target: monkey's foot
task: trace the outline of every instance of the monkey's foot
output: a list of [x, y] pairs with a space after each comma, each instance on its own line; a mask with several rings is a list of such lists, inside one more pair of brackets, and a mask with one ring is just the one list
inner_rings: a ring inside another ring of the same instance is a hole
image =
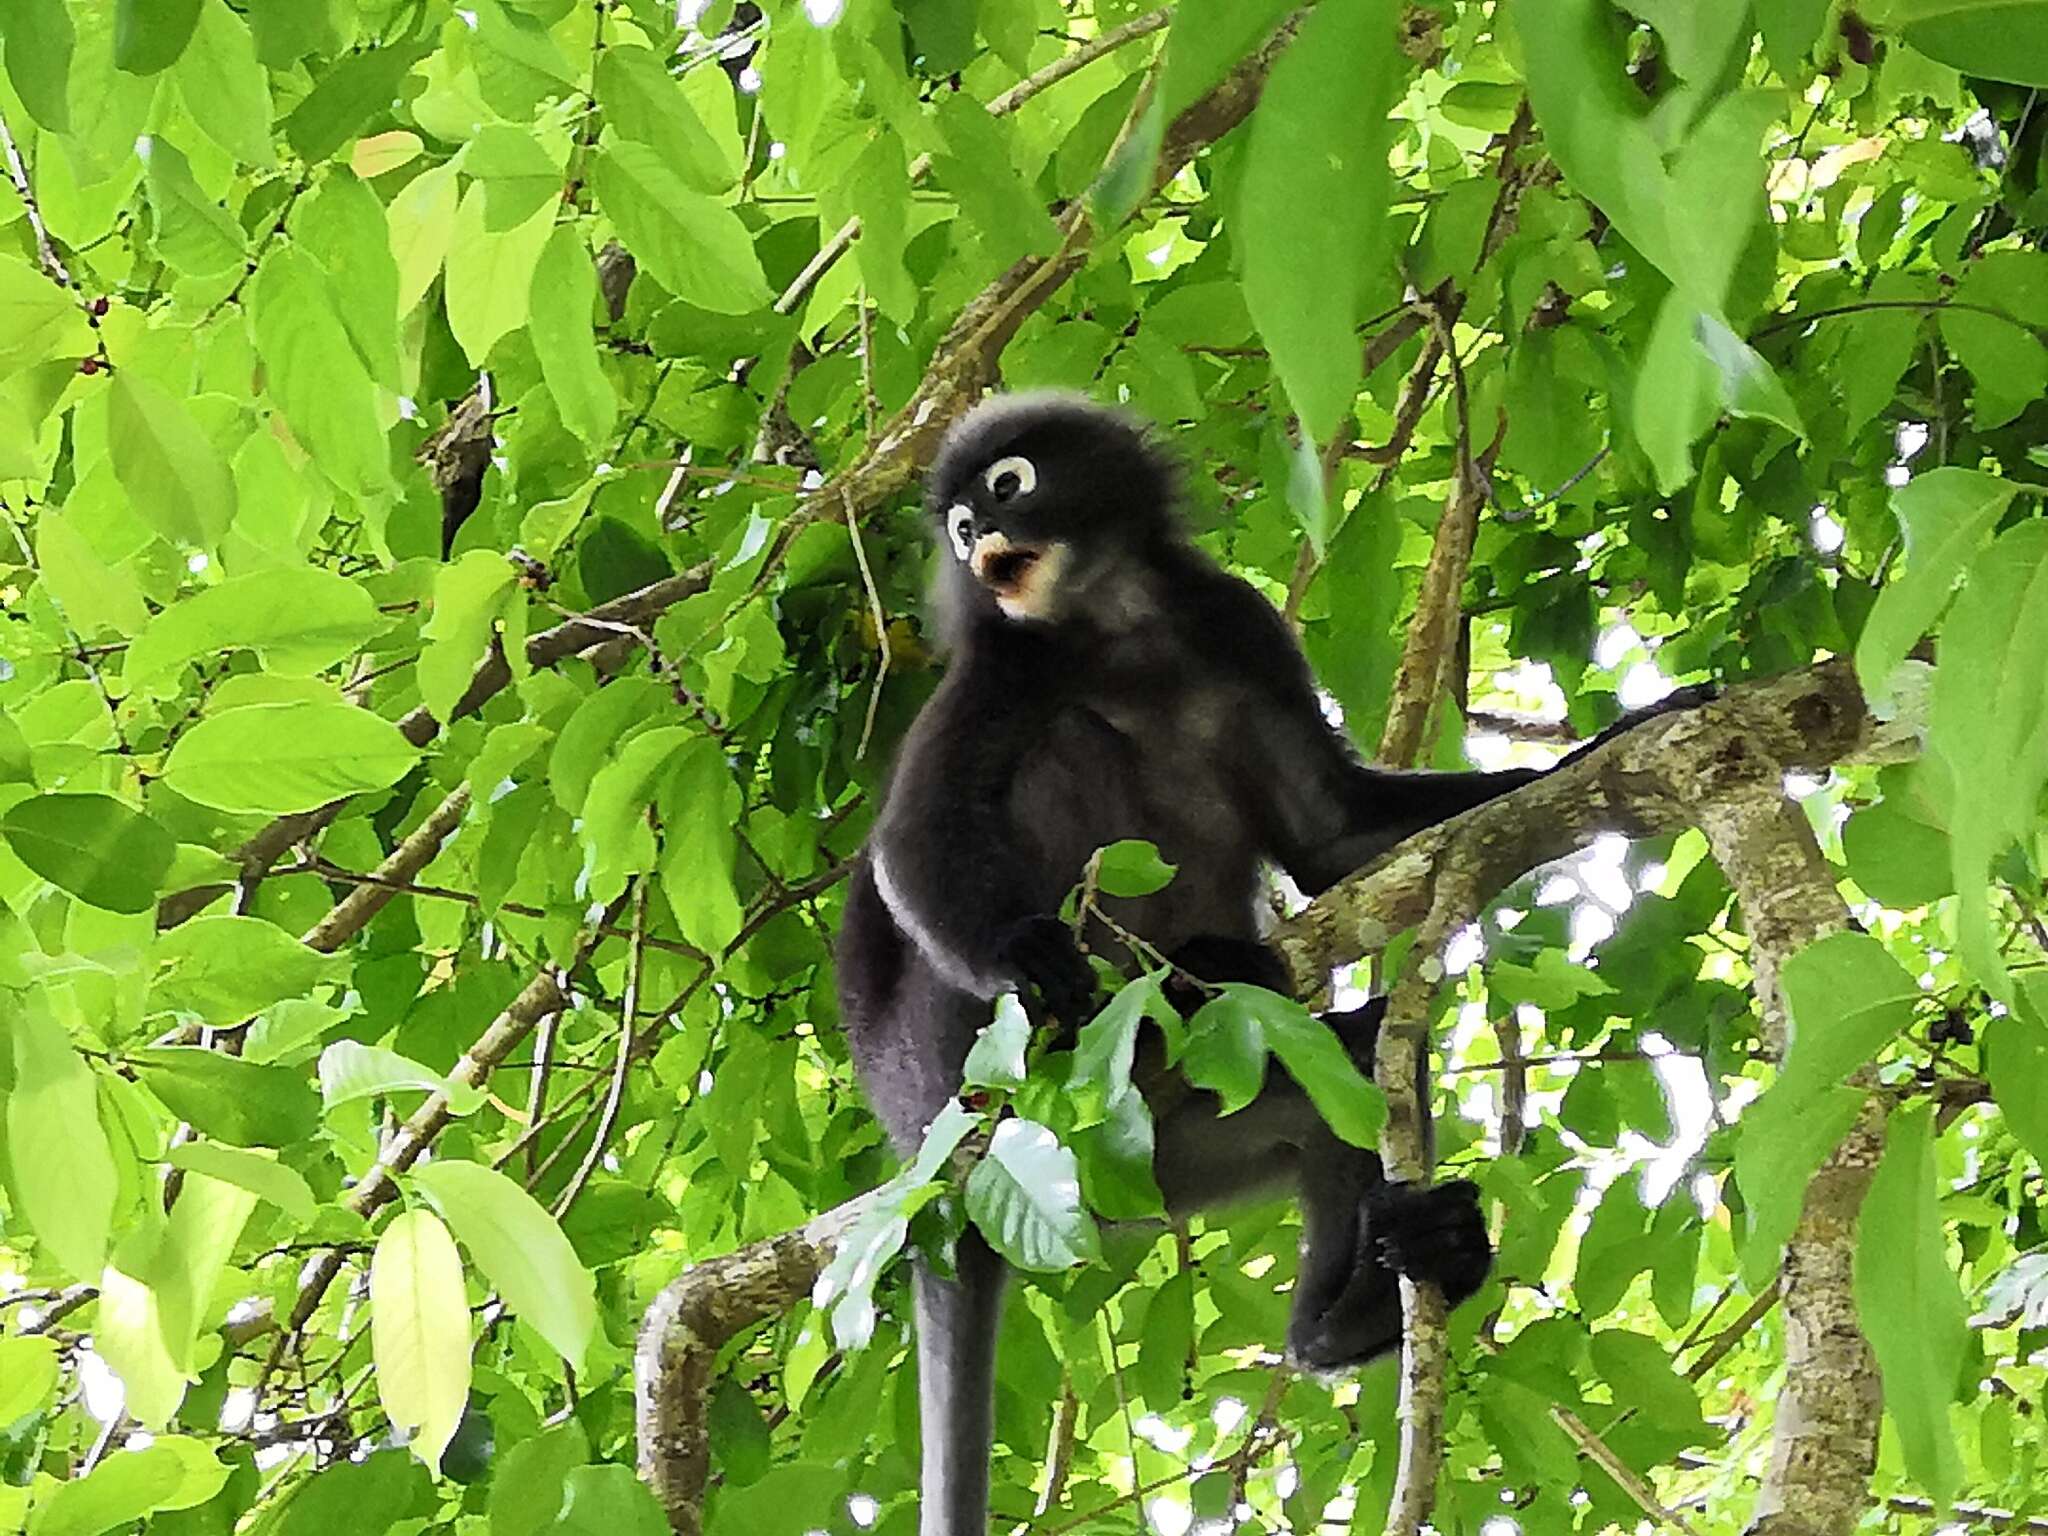
[[1405, 1183], [1387, 1183], [1366, 1197], [1366, 1235], [1379, 1261], [1398, 1274], [1436, 1284], [1454, 1306], [1480, 1289], [1492, 1264], [1492, 1253], [1477, 1185], [1464, 1179], [1421, 1188]]

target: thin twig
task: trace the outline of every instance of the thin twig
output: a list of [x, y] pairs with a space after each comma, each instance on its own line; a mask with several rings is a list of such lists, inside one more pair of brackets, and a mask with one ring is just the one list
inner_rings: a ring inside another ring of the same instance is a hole
[[1654, 1520], [1673, 1527], [1688, 1536], [1697, 1536], [1690, 1525], [1680, 1516], [1662, 1504], [1651, 1485], [1631, 1468], [1588, 1426], [1572, 1411], [1560, 1405], [1552, 1405], [1552, 1416], [1585, 1455], [1604, 1471]]
[[621, 1020], [613, 1074], [595, 1132], [584, 1157], [553, 1209], [557, 1221], [564, 1217], [580, 1195], [601, 1160], [618, 1119], [624, 1095], [630, 1062], [635, 1020], [642, 987], [650, 877], [644, 873], [637, 880], [625, 988], [621, 1003]]
[[878, 656], [878, 670], [871, 690], [856, 754], [857, 759], [864, 758], [872, 735], [883, 687], [889, 672], [892, 648], [888, 632], [888, 621], [868, 559], [859, 525], [860, 519], [848, 496], [845, 520], [875, 627]]

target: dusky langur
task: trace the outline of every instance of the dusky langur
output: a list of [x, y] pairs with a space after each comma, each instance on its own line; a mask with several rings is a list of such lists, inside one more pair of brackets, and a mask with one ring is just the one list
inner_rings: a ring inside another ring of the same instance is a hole
[[[950, 431], [927, 482], [941, 553], [936, 606], [951, 656], [945, 677], [905, 737], [884, 802], [852, 878], [838, 950], [839, 989], [850, 1048], [867, 1096], [904, 1156], [961, 1086], [964, 1059], [1000, 991], [1017, 989], [1034, 1015], [1077, 1029], [1098, 1005], [1098, 981], [1057, 910], [1096, 849], [1122, 839], [1148, 839], [1178, 874], [1153, 896], [1101, 902], [1116, 922], [1204, 981], [1249, 981], [1287, 991], [1287, 974], [1261, 940], [1262, 866], [1270, 863], [1316, 894], [1411, 834], [1530, 781], [1538, 772], [1395, 772], [1365, 766], [1326, 716], [1301, 649], [1273, 605], [1192, 545], [1181, 518], [1176, 473], [1154, 437], [1133, 421], [1075, 396], [1036, 393], [992, 399]], [[1354, 1367], [1397, 1345], [1401, 1332], [1398, 1275], [1436, 1282], [1454, 1306], [1482, 1285], [1492, 1258], [1476, 1187], [1462, 1180], [1421, 1188], [1387, 1182], [1377, 1156], [1338, 1139], [1286, 1071], [1273, 1065], [1255, 1102], [1223, 1120], [1206, 1092], [1148, 1093], [1156, 1124], [1155, 1178], [1173, 1214], [1295, 1191], [1303, 1211], [1303, 1250], [1286, 1345], [1299, 1364], [1321, 1370]], [[915, 1282], [922, 1427], [921, 1536], [983, 1536], [987, 1522], [995, 1353], [1005, 1265], [970, 1226], [960, 1239], [951, 1280], [918, 1261]], [[1381, 1003], [1327, 1020], [1368, 1072]], [[1096, 953], [1122, 953], [1106, 930], [1087, 934]]]

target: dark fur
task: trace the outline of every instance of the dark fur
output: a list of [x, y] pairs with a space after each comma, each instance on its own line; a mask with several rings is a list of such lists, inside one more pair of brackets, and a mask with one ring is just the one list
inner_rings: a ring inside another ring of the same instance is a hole
[[[1096, 982], [1054, 913], [1094, 849], [1122, 838], [1150, 839], [1179, 874], [1156, 896], [1105, 903], [1119, 921], [1208, 980], [1253, 980], [1285, 990], [1287, 977], [1260, 940], [1260, 868], [1269, 860], [1314, 894], [1408, 835], [1526, 782], [1533, 773], [1396, 773], [1365, 767], [1326, 720], [1301, 651], [1273, 606], [1189, 543], [1177, 515], [1174, 473], [1148, 433], [1120, 416], [1068, 396], [1020, 396], [985, 404], [953, 429], [930, 478], [930, 508], [941, 522], [940, 599], [954, 656], [944, 681], [907, 734], [884, 807], [854, 875], [840, 944], [839, 981], [852, 1052], [867, 1093], [900, 1152], [912, 1152], [935, 1113], [959, 1090], [964, 1057], [1000, 989], [1019, 987], [1036, 1010], [1075, 1027], [1092, 1013]], [[1157, 1099], [1156, 1179], [1175, 1213], [1298, 1191], [1306, 1230], [1287, 1343], [1296, 1359], [1318, 1369], [1354, 1366], [1399, 1343], [1397, 1270], [1441, 1285], [1454, 1304], [1480, 1287], [1492, 1258], [1474, 1187], [1462, 1182], [1421, 1189], [1386, 1184], [1378, 1157], [1339, 1141], [1289, 1076], [1275, 1068], [1256, 1102], [1221, 1123], [1207, 1094]], [[916, 1279], [924, 1446], [922, 1536], [983, 1536], [1002, 1263], [969, 1231], [951, 1282], [920, 1266]], [[1015, 542], [1065, 541], [1064, 604], [1049, 622], [1010, 620], [946, 545], [943, 518], [960, 502]], [[1000, 506], [981, 483], [984, 469], [1014, 453], [1037, 467], [1036, 491]], [[1330, 1021], [1368, 1064], [1381, 1009], [1377, 1005]], [[1090, 947], [1114, 955], [1110, 935], [1094, 933]]]

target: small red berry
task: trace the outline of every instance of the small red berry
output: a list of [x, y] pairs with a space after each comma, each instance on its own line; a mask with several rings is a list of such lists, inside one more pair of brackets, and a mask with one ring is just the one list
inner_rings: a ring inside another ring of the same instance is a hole
[[105, 316], [110, 310], [110, 300], [103, 295], [94, 299], [91, 306], [91, 312], [96, 317]]
[[99, 372], [100, 368], [99, 361], [91, 356], [80, 360], [79, 371], [82, 375], [91, 376]]

